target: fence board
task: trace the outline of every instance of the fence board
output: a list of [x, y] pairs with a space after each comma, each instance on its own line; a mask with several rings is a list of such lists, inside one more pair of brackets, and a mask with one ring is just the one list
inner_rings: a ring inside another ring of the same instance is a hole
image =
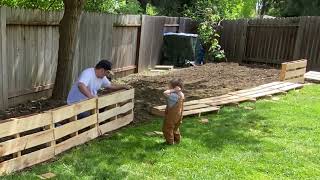
[[153, 16], [154, 17], [142, 15], [142, 19], [141, 36], [140, 45], [139, 58], [138, 71], [141, 72], [156, 65], [160, 62], [160, 53], [163, 40], [163, 27], [165, 23], [165, 17], [161, 17]]
[[0, 109], [2, 109], [8, 106], [8, 87], [7, 87], [9, 83], [8, 84], [7, 68], [6, 49], [6, 9], [2, 7], [0, 9], [0, 71], [1, 69], [0, 76], [0, 81], [1, 79], [0, 86]]

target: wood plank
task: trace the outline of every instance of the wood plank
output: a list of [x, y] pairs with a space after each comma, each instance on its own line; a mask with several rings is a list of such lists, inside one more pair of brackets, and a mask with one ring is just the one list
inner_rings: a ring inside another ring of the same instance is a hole
[[218, 107], [209, 107], [207, 108], [198, 109], [194, 110], [186, 111], [183, 112], [183, 116], [187, 116], [192, 115], [203, 113], [210, 112], [219, 111], [220, 108]]
[[285, 78], [283, 79], [287, 80], [295, 77], [299, 77], [304, 76], [305, 72], [306, 72], [306, 68], [302, 68], [304, 69], [293, 70], [295, 71], [289, 71], [285, 73]]
[[286, 71], [294, 70], [299, 68], [303, 68], [307, 67], [307, 60], [297, 60], [299, 61], [295, 61], [284, 63], [285, 65], [286, 63]]
[[288, 82], [297, 83], [304, 83], [304, 79], [305, 80], [304, 76], [295, 78], [291, 79], [289, 79], [285, 80]]
[[43, 113], [41, 114], [40, 114], [23, 118], [19, 119], [11, 119], [8, 121], [1, 123], [0, 124], [0, 138], [13, 135], [30, 130], [50, 125], [52, 121], [52, 117], [50, 113]]
[[196, 104], [198, 105], [184, 106], [183, 110], [184, 108], [184, 111], [192, 110], [197, 109], [209, 107], [211, 105], [203, 104]]
[[214, 102], [209, 104], [212, 106], [218, 106], [225, 105], [229, 104], [242, 102], [247, 101], [253, 98], [249, 97], [242, 97], [234, 96], [234, 98], [232, 99], [227, 99], [218, 101], [214, 101]]
[[103, 96], [98, 98], [98, 109], [104, 108], [104, 107], [108, 106], [125, 101], [129, 100], [134, 98], [134, 89], [129, 89], [131, 90], [127, 90], [119, 92], [114, 93], [110, 95]]
[[56, 144], [55, 149], [55, 155], [59, 154], [71, 148], [79, 145], [96, 138], [97, 136], [98, 138], [98, 131], [96, 127], [76, 136], [69, 139], [58, 144]]
[[129, 124], [133, 121], [134, 116], [132, 113], [128, 115], [117, 119], [117, 120], [112, 121], [102, 125], [99, 125], [98, 130], [99, 128], [99, 135], [104, 134], [108, 132], [113, 131]]
[[165, 110], [161, 110], [154, 108], [152, 108], [151, 111], [152, 114], [157, 116], [164, 117], [165, 115]]
[[[8, 61], [7, 54], [7, 47], [6, 22], [6, 8], [2, 7], [0, 9], [0, 71], [0, 97], [0, 109], [6, 109], [8, 106], [8, 91], [8, 85], [10, 81], [8, 79], [8, 71], [7, 73], [8, 68], [7, 64], [11, 62], [6, 62]], [[10, 69], [9, 72], [10, 74]]]
[[303, 88], [305, 86], [302, 84], [291, 84], [293, 85], [283, 87], [278, 89], [281, 91], [285, 91], [284, 92], [292, 90], [297, 89]]
[[66, 106], [53, 110], [52, 111], [53, 122], [56, 123], [67, 119], [77, 115], [84, 112], [89, 111], [96, 108], [96, 103], [97, 99], [93, 98], [95, 99], [92, 99], [80, 102], [72, 105]]
[[133, 109], [134, 107], [134, 103], [132, 102], [130, 102], [126, 104], [125, 105], [114, 108], [106, 111], [102, 113], [99, 113], [98, 117], [98, 121], [99, 123], [111, 118], [117, 115], [125, 113]]
[[174, 69], [174, 66], [161, 65], [157, 65], [153, 68], [158, 69]]
[[54, 129], [54, 135], [56, 140], [68, 135], [76, 132], [80, 130], [95, 124], [97, 123], [97, 114], [95, 114], [80, 120], [73, 121], [58, 127]]
[[53, 129], [49, 129], [49, 130], [44, 131], [29, 135], [14, 139], [0, 143], [0, 156], [4, 156], [28, 149], [39, 145], [47, 143], [54, 140]]
[[36, 164], [46, 161], [54, 157], [54, 147], [47, 147], [49, 148], [42, 149], [38, 151], [27, 154], [10, 160], [0, 163], [0, 173], [1, 175], [6, 174], [29, 167]]

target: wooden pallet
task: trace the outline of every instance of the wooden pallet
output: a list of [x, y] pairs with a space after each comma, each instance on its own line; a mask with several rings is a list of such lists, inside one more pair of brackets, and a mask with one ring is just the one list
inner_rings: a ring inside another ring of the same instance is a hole
[[133, 109], [134, 107], [134, 89], [130, 89], [132, 90], [128, 90], [101, 97], [98, 100], [98, 107], [99, 111], [98, 116], [98, 121], [99, 125], [98, 130], [100, 135], [120, 128], [132, 122], [134, 117]]
[[308, 60], [303, 59], [302, 60], [294, 61], [283, 63], [282, 62], [282, 66], [280, 76], [280, 81], [292, 82], [295, 83], [304, 83], [304, 74], [306, 73], [307, 61]]
[[[97, 101], [96, 99], [90, 99], [92, 100], [85, 101], [69, 106], [62, 107], [52, 111], [52, 114], [54, 126], [55, 148], [55, 155], [59, 154], [71, 148], [84, 143], [97, 137], [98, 137], [97, 122], [97, 109], [96, 105]], [[89, 112], [90, 115], [82, 119], [78, 119], [78, 115], [85, 112]]]
[[312, 71], [310, 71], [306, 73], [304, 77], [305, 77], [305, 79], [317, 82], [320, 82], [320, 72]]
[[[258, 98], [267, 97], [276, 94], [284, 93], [291, 90], [301, 88], [304, 86], [302, 84], [298, 84], [287, 82], [274, 82], [267, 84], [263, 85], [253, 88], [238, 91], [219, 96], [185, 102], [184, 105], [184, 110], [186, 111], [190, 109], [196, 108], [198, 110], [193, 113], [193, 110], [189, 113], [185, 112], [184, 116], [197, 114], [202, 109], [211, 108], [213, 109], [221, 106], [237, 104], [241, 102], [254, 101]], [[158, 106], [152, 108], [152, 114], [160, 116], [164, 116], [166, 105]]]
[[0, 123], [0, 174], [5, 174], [25, 168], [33, 165], [39, 163], [46, 161], [54, 157], [54, 131], [51, 125], [52, 121], [50, 112], [36, 115], [17, 119], [11, 119]]
[[[46, 161], [63, 152], [71, 148], [84, 143], [97, 137], [107, 132], [113, 131], [128, 124], [133, 121], [133, 108], [134, 89], [118, 92], [95, 99], [91, 99], [85, 101], [51, 110], [47, 112], [31, 116], [11, 119], [0, 122], [0, 175], [16, 171]], [[79, 119], [82, 112], [89, 112], [88, 116]]]

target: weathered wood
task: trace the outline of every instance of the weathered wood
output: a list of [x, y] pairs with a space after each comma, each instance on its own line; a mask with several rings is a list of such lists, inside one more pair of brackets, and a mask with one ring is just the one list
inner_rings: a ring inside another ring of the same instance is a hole
[[89, 141], [98, 137], [98, 133], [97, 128], [93, 128], [83, 133], [73, 137], [69, 139], [58, 144], [56, 144], [55, 149], [55, 155], [59, 154], [71, 148], [79, 145]]
[[208, 107], [206, 108], [197, 109], [193, 110], [185, 111], [183, 112], [183, 116], [187, 116], [192, 115], [204, 113], [211, 112], [219, 111], [221, 109], [218, 107]]
[[80, 130], [93, 125], [97, 123], [97, 114], [95, 114], [80, 120], [73, 121], [58, 127], [54, 129], [54, 133], [55, 139], [59, 139], [63, 137], [76, 132]]
[[111, 118], [117, 115], [129, 112], [131, 110], [134, 108], [134, 103], [130, 102], [131, 103], [128, 103], [122, 106], [119, 106], [109, 110], [107, 110], [104, 112], [103, 113], [99, 113], [98, 119], [99, 123]]
[[96, 103], [97, 99], [92, 99], [84, 101], [71, 105], [62, 107], [52, 111], [53, 121], [55, 123], [62, 121], [77, 115], [84, 112], [89, 111], [96, 108]]
[[296, 61], [293, 61], [285, 63], [282, 63], [286, 65], [286, 71], [294, 70], [304, 68], [308, 67], [307, 66], [307, 60], [300, 60]]
[[17, 138], [7, 141], [0, 143], [0, 156], [4, 156], [18, 152], [33, 147], [50, 142], [54, 140], [53, 129], [48, 129], [50, 130], [43, 131], [29, 135]]
[[306, 71], [306, 66], [305, 68], [296, 70], [294, 71], [290, 71], [285, 74], [285, 79], [290, 79], [296, 77], [303, 77]]
[[51, 114], [49, 113], [43, 113], [41, 114], [40, 114], [23, 118], [19, 119], [11, 119], [8, 121], [1, 123], [0, 124], [0, 138], [17, 134], [23, 132], [27, 131], [41, 127], [47, 126], [51, 124], [52, 119], [51, 118]]
[[320, 72], [311, 71], [307, 73], [306, 73], [304, 77], [306, 78], [304, 79], [315, 81], [320, 81]]
[[7, 71], [8, 65], [7, 67], [6, 40], [6, 8], [2, 7], [0, 9], [0, 71], [0, 81], [1, 79], [0, 86], [0, 109], [3, 109], [8, 107], [8, 82], [9, 84]]
[[37, 25], [44, 26], [46, 25], [55, 26], [59, 25], [59, 23], [63, 15], [63, 12], [57, 12], [53, 11], [49, 12], [45, 12], [40, 10], [34, 9], [36, 10], [10, 8], [6, 8], [7, 10], [6, 14], [7, 18], [7, 24], [12, 25], [29, 25], [35, 26]]
[[42, 149], [38, 151], [28, 154], [0, 163], [0, 174], [10, 173], [15, 171], [23, 169], [31, 166], [48, 160], [54, 157], [54, 147], [47, 147], [49, 148]]
[[104, 107], [108, 106], [125, 101], [129, 100], [134, 98], [134, 89], [130, 89], [130, 90], [123, 91], [114, 93], [110, 95], [103, 96], [98, 98], [98, 108], [100, 109]]
[[132, 112], [131, 114], [125, 116], [117, 119], [117, 120], [112, 121], [105, 124], [101, 125], [97, 128], [99, 128], [99, 134], [105, 134], [105, 133], [113, 131], [129, 124], [133, 121], [134, 114], [133, 116]]

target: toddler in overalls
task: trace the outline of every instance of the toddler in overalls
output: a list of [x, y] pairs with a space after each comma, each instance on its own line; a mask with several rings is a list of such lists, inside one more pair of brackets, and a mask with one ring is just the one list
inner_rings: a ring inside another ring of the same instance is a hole
[[182, 80], [178, 79], [174, 79], [170, 81], [169, 85], [169, 89], [164, 92], [165, 97], [166, 96], [167, 100], [167, 104], [165, 114], [165, 119], [164, 121], [162, 130], [166, 141], [166, 143], [171, 145], [180, 143], [181, 135], [180, 136], [179, 126], [181, 125], [183, 116], [183, 109], [184, 95], [182, 92]]

